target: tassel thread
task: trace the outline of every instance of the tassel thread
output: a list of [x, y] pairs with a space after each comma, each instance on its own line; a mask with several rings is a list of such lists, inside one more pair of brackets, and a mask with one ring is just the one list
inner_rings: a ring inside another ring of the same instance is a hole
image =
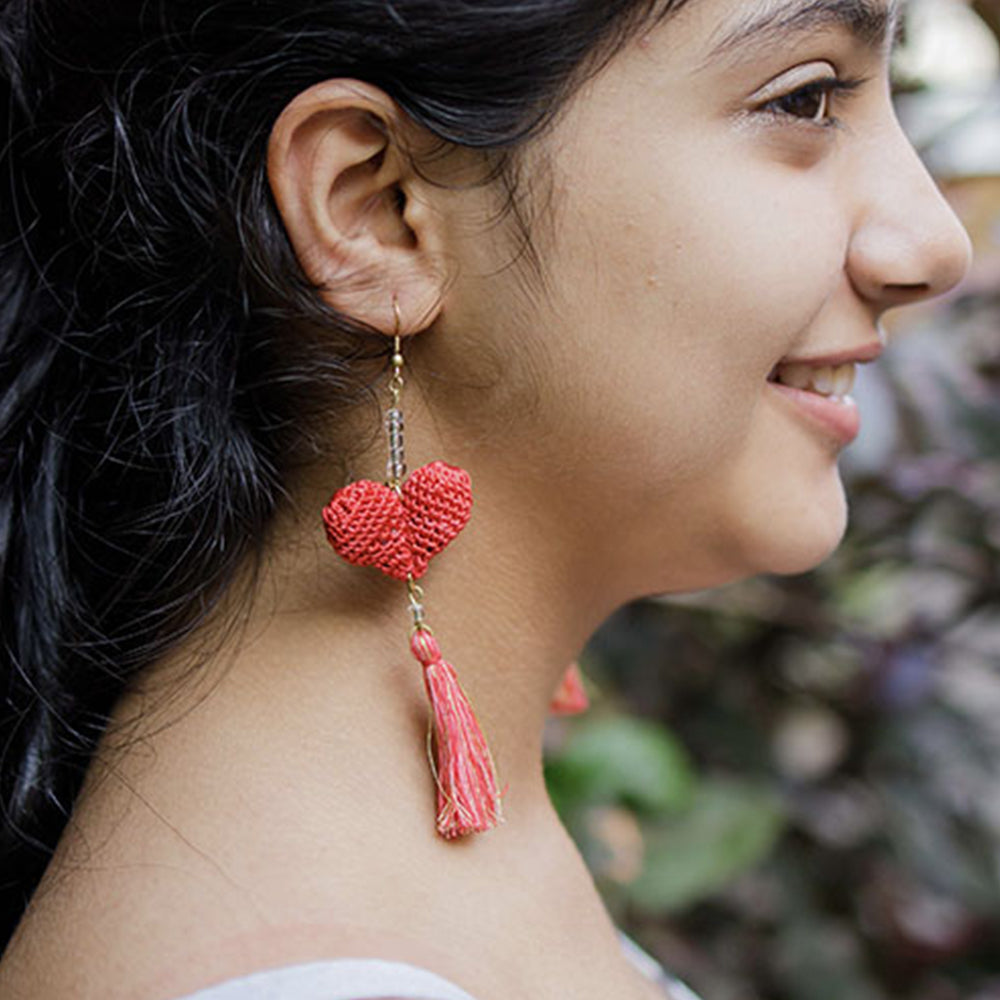
[[503, 822], [501, 798], [496, 770], [485, 738], [468, 698], [462, 688], [452, 665], [444, 660], [438, 642], [426, 627], [418, 626], [411, 637], [411, 650], [424, 669], [424, 680], [432, 714], [433, 751], [430, 761], [438, 791], [437, 802], [437, 832], [449, 841], [473, 833], [486, 832]]

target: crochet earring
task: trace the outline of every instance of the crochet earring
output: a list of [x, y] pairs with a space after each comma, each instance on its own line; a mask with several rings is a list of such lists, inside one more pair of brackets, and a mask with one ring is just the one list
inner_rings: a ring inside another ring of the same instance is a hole
[[427, 739], [427, 754], [437, 788], [437, 833], [449, 840], [472, 833], [485, 832], [503, 821], [496, 770], [485, 738], [452, 665], [444, 660], [435, 636], [425, 620], [424, 595], [419, 583], [430, 563], [466, 526], [472, 507], [471, 481], [466, 471], [437, 460], [407, 475], [404, 448], [404, 420], [400, 402], [404, 385], [400, 309], [394, 295], [394, 345], [390, 383], [391, 406], [384, 417], [389, 447], [386, 483], [363, 480], [352, 483], [337, 492], [322, 512], [327, 538], [334, 550], [352, 565], [376, 567], [389, 576], [406, 583], [412, 623], [410, 650], [423, 667], [423, 678], [431, 710]]
[[578, 663], [573, 663], [567, 670], [550, 702], [549, 708], [550, 714], [558, 716], [567, 716], [583, 714], [590, 709], [590, 702], [583, 683], [581, 672]]

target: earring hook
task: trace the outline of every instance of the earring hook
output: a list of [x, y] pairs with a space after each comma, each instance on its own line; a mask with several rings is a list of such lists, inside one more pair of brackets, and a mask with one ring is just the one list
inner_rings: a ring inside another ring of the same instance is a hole
[[401, 333], [402, 318], [397, 296], [393, 293], [392, 304], [395, 324], [393, 333], [394, 347], [391, 361], [393, 372], [390, 381], [390, 390], [392, 397], [392, 403], [394, 410], [399, 407], [400, 398], [404, 383], [403, 373], [404, 359], [402, 354]]
[[394, 316], [394, 330], [393, 334], [394, 342], [394, 349], [396, 354], [401, 354], [401, 334], [402, 318], [398, 300], [398, 297], [394, 292], [392, 300], [392, 305]]

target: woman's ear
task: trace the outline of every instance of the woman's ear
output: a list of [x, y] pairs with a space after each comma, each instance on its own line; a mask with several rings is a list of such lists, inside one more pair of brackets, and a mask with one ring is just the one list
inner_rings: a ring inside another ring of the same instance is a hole
[[337, 79], [316, 84], [298, 95], [283, 111], [272, 130], [268, 151], [269, 182], [291, 243], [307, 277], [317, 285], [329, 306], [387, 333], [396, 326], [393, 296], [398, 303], [402, 334], [425, 329], [437, 316], [444, 290], [442, 220], [426, 200], [429, 184], [413, 170], [410, 158], [396, 139], [409, 125], [400, 109], [382, 91], [360, 81]]

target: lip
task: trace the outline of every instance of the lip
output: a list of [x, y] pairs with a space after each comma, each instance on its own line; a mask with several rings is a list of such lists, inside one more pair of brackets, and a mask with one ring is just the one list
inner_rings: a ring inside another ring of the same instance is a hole
[[812, 426], [818, 428], [842, 447], [849, 445], [859, 436], [861, 425], [860, 412], [852, 397], [847, 397], [847, 402], [840, 402], [811, 391], [794, 388], [775, 382], [767, 382], [768, 386], [795, 409], [796, 414], [802, 416]]
[[778, 365], [800, 364], [817, 367], [835, 367], [852, 363], [863, 364], [878, 360], [884, 352], [884, 344], [880, 341], [875, 341], [860, 347], [820, 356], [802, 357], [788, 357], [781, 360]]

